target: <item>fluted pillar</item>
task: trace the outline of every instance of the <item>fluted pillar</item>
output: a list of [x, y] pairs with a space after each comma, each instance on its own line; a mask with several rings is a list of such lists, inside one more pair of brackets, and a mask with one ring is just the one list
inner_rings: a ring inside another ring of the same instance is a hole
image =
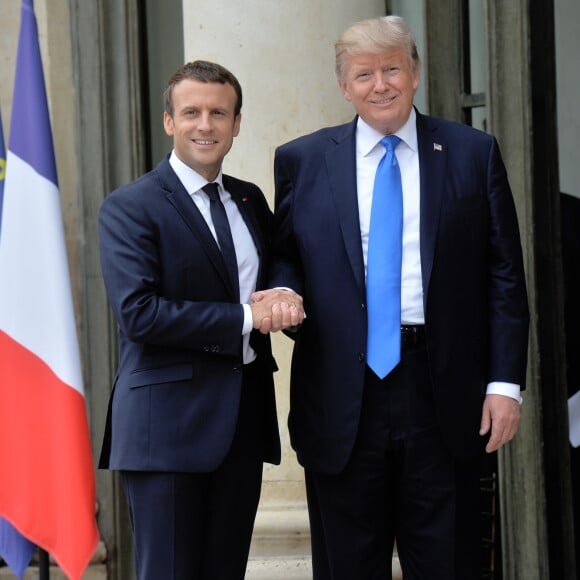
[[[277, 146], [293, 138], [325, 126], [346, 122], [353, 117], [352, 107], [342, 99], [334, 74], [334, 42], [342, 31], [353, 21], [386, 14], [383, 0], [319, 0], [245, 1], [241, 0], [183, 0], [184, 60], [204, 59], [216, 61], [230, 69], [240, 80], [244, 93], [241, 132], [225, 162], [226, 172], [255, 182], [262, 188], [273, 208], [273, 153]], [[264, 489], [254, 537], [253, 553], [258, 557], [267, 555], [296, 557], [309, 551], [308, 527], [302, 472], [290, 447], [286, 423], [288, 411], [289, 366], [292, 344], [285, 336], [274, 336], [275, 354], [280, 370], [276, 375], [278, 409], [283, 448], [282, 466], [266, 466]]]

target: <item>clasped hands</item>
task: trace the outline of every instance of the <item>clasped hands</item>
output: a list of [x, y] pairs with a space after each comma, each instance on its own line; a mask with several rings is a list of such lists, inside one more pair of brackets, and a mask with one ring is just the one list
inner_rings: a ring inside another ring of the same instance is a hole
[[250, 305], [252, 311], [253, 327], [264, 334], [298, 326], [302, 323], [304, 316], [303, 301], [301, 296], [291, 290], [285, 289], [269, 289], [255, 292], [252, 296], [252, 302]]

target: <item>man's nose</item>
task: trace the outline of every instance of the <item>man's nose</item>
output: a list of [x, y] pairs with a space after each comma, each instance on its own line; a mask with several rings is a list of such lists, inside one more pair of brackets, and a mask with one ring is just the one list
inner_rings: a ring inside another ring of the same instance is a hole
[[388, 83], [385, 76], [383, 72], [381, 71], [382, 72], [377, 72], [374, 76], [374, 90], [377, 92], [383, 92], [386, 90]]
[[199, 116], [198, 125], [198, 129], [203, 131], [207, 131], [211, 130], [213, 125], [212, 124], [211, 116], [208, 112], [208, 114], [203, 113]]

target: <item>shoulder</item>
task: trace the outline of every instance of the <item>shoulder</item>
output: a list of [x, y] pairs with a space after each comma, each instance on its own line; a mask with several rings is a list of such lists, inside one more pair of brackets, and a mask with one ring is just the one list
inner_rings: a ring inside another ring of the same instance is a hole
[[246, 181], [229, 175], [223, 174], [223, 182], [224, 186], [231, 195], [238, 198], [244, 203], [248, 203], [255, 208], [260, 208], [264, 209], [268, 208], [268, 204], [264, 194], [258, 185], [252, 182]]
[[426, 115], [417, 114], [417, 126], [419, 138], [422, 136], [430, 138], [438, 138], [449, 143], [457, 143], [466, 146], [480, 146], [485, 148], [489, 148], [496, 142], [494, 136], [481, 130], [472, 127], [466, 124]]
[[177, 177], [166, 159], [164, 159], [158, 166], [136, 178], [136, 179], [113, 190], [104, 200], [103, 204], [116, 203], [128, 203], [137, 202], [142, 203], [149, 202], [158, 197], [162, 193], [172, 189], [168, 183], [170, 180], [178, 181]]
[[263, 198], [264, 195], [261, 189], [255, 183], [243, 180], [239, 178], [224, 174], [223, 177], [223, 182], [224, 186], [229, 192], [253, 198]]
[[354, 137], [354, 122], [348, 122], [350, 123], [330, 127], [326, 127], [294, 139], [278, 147], [276, 151], [276, 155], [287, 155], [291, 156], [298, 155], [308, 155], [323, 152], [328, 148], [336, 146], [336, 144], [349, 137]]
[[158, 206], [161, 200], [165, 198], [166, 189], [163, 185], [163, 181], [159, 174], [158, 167], [138, 177], [133, 181], [123, 185], [112, 191], [102, 202], [99, 212], [100, 218], [113, 213], [121, 212], [128, 215], [135, 213], [136, 214], [147, 212], [149, 208], [154, 208]]

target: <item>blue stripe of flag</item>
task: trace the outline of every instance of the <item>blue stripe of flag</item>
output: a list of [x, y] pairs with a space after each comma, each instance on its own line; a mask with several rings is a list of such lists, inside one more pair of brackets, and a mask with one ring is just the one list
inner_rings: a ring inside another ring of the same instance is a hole
[[16, 66], [14, 93], [18, 98], [13, 100], [12, 121], [10, 133], [9, 150], [30, 165], [41, 175], [58, 185], [50, 122], [38, 36], [37, 22], [34, 12], [32, 0], [22, 0], [21, 24]]
[[1, 236], [2, 210], [3, 206], [4, 190], [4, 185], [6, 170], [6, 152], [3, 135], [3, 130], [1, 112], [0, 113], [0, 238]]
[[[13, 100], [13, 119], [20, 117], [23, 121], [21, 125], [13, 122], [11, 133], [10, 147], [16, 154], [35, 168], [37, 172], [56, 183], [56, 168], [52, 146], [50, 127], [48, 123], [48, 109], [44, 88], [44, 83], [37, 32], [37, 26], [33, 8], [32, 0], [23, 0], [21, 13], [22, 20], [17, 60], [17, 72], [15, 81], [20, 90], [13, 93], [25, 97]], [[35, 549], [34, 545], [9, 522], [0, 516], [0, 555], [19, 579], [22, 577]], [[2, 124], [0, 115], [0, 229], [2, 222], [2, 215], [6, 169], [6, 152]], [[18, 133], [24, 130], [35, 130], [38, 137], [33, 146], [26, 147], [23, 140]], [[45, 98], [36, 99], [37, 94], [33, 92], [42, 87], [41, 95]], [[25, 114], [14, 114], [22, 108], [29, 111]], [[49, 147], [45, 147], [47, 137], [49, 141]], [[28, 36], [34, 34], [34, 41]], [[46, 150], [51, 152], [47, 158]]]
[[21, 579], [32, 557], [35, 547], [29, 540], [22, 535], [6, 520], [0, 517], [0, 554], [16, 576]]

